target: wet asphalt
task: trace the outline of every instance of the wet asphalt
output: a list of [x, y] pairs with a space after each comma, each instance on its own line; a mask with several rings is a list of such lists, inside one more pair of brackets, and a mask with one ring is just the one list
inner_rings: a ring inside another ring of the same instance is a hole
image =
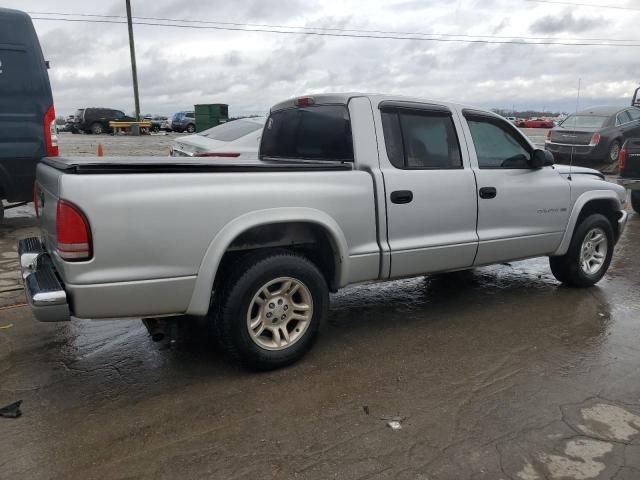
[[640, 215], [632, 213], [608, 274], [596, 287], [581, 290], [562, 287], [551, 275], [546, 259], [536, 259], [457, 273], [350, 287], [332, 296], [330, 315], [313, 350], [299, 363], [283, 370], [265, 373], [247, 372], [229, 361], [206, 340], [202, 326], [185, 327], [175, 343], [153, 343], [139, 321], [91, 321], [50, 324], [37, 323], [23, 303], [14, 242], [36, 230], [30, 207], [12, 212], [0, 227], [0, 407], [22, 399], [20, 419], [0, 418], [0, 479], [380, 479], [445, 480], [640, 479]]
[[[139, 321], [96, 321], [44, 324], [33, 320], [20, 292], [2, 293], [0, 316], [0, 406], [22, 399], [22, 416], [17, 419], [0, 418], [0, 479], [127, 479], [131, 478], [364, 479], [640, 479], [640, 265], [640, 217], [632, 214], [626, 232], [618, 244], [611, 269], [597, 287], [579, 290], [562, 287], [551, 275], [545, 258], [451, 274], [351, 287], [333, 296], [331, 313], [312, 352], [291, 368], [267, 373], [252, 373], [235, 366], [205, 341], [199, 327], [183, 333], [175, 344], [154, 344]], [[10, 272], [18, 273], [13, 242], [33, 229], [31, 217], [8, 218], [0, 228], [2, 289], [8, 290]], [[401, 429], [387, 426], [395, 420]]]

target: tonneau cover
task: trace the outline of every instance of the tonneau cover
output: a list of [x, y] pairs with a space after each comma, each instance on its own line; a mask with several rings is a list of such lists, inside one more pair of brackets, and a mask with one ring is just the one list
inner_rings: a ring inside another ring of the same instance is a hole
[[351, 170], [353, 164], [327, 161], [312, 161], [292, 160], [262, 161], [257, 158], [240, 160], [224, 158], [206, 157], [150, 157], [48, 157], [43, 159], [43, 163], [66, 173], [75, 174], [175, 173], [214, 172], [234, 172], [257, 171], [263, 172], [292, 170], [305, 171]]

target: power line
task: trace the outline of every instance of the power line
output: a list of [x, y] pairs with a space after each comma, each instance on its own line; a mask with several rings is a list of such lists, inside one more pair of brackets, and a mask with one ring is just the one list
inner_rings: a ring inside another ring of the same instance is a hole
[[[483, 34], [472, 35], [467, 34], [412, 32], [377, 30], [351, 29], [331, 27], [320, 27], [298, 26], [251, 23], [243, 23], [207, 20], [182, 19], [155, 17], [139, 17], [135, 16], [133, 20], [188, 23], [211, 25], [226, 25], [240, 27], [254, 27], [274, 29], [295, 29], [317, 31], [354, 32], [364, 34], [374, 34], [398, 36], [414, 36], [447, 37], [478, 38], [503, 39], [536, 40], [577, 41], [610, 42], [638, 42], [640, 39], [583, 38], [575, 37], [544, 37], [522, 36], [489, 35]], [[93, 17], [113, 19], [126, 19], [126, 16], [114, 15], [75, 13], [36, 12], [27, 12], [32, 15], [41, 15], [71, 17]]]
[[632, 11], [640, 11], [640, 8], [629, 7], [608, 5], [604, 5], [583, 3], [576, 3], [564, 1], [554, 0], [524, 0], [524, 1], [537, 3], [554, 4], [574, 6], [585, 7], [603, 8], [608, 9], [612, 9]]
[[[585, 46], [616, 47], [640, 47], [640, 43], [617, 43], [563, 42], [541, 41], [533, 42], [514, 40], [497, 41], [482, 39], [438, 38], [430, 38], [411, 36], [356, 34], [309, 31], [274, 30], [265, 28], [244, 28], [227, 26], [205, 25], [183, 25], [172, 23], [158, 23], [137, 21], [132, 24], [159, 27], [167, 27], [197, 29], [209, 29], [227, 31], [252, 32], [279, 34], [288, 34], [333, 37], [375, 39], [403, 40], [456, 43], [487, 44], [504, 44], [527, 45], [531, 46], [540, 45]], [[126, 24], [126, 21], [112, 20], [84, 19], [31, 17], [35, 20], [91, 23]]]

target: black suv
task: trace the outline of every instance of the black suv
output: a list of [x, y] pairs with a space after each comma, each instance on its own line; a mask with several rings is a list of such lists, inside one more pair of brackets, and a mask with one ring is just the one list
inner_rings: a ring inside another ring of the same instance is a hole
[[112, 130], [109, 126], [109, 121], [136, 121], [133, 117], [127, 116], [123, 111], [107, 108], [96, 108], [92, 107], [90, 108], [78, 109], [75, 114], [71, 131], [74, 133], [82, 132], [96, 134], [101, 134], [106, 132], [110, 133]]
[[58, 156], [58, 143], [53, 102], [47, 68], [34, 27], [30, 18], [26, 13], [15, 10], [0, 8], [0, 220], [4, 211], [2, 200], [13, 202], [22, 202], [32, 199], [36, 165], [43, 156]]

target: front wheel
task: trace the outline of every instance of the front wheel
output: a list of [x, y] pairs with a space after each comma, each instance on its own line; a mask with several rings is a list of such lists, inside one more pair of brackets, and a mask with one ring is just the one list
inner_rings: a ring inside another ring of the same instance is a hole
[[600, 214], [592, 214], [584, 219], [578, 226], [575, 231], [568, 250], [564, 256], [550, 257], [550, 265], [552, 272], [556, 279], [570, 286], [577, 287], [588, 287], [597, 283], [605, 274], [610, 264], [614, 247], [614, 236], [611, 224], [605, 216]]
[[284, 251], [251, 253], [237, 266], [224, 283], [223, 291], [215, 297], [219, 305], [214, 323], [217, 336], [223, 348], [235, 358], [248, 367], [263, 370], [278, 368], [292, 363], [301, 358], [311, 347], [316, 337], [321, 322], [326, 315], [328, 304], [328, 289], [324, 277], [315, 265], [304, 257]]
[[640, 190], [635, 190], [631, 192], [631, 204], [633, 209], [636, 213], [640, 213]]

